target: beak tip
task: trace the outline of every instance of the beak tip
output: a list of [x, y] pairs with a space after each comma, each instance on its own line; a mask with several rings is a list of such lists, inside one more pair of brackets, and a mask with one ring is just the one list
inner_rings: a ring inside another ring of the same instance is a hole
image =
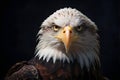
[[65, 46], [66, 53], [70, 52], [69, 51], [69, 47], [67, 47]]

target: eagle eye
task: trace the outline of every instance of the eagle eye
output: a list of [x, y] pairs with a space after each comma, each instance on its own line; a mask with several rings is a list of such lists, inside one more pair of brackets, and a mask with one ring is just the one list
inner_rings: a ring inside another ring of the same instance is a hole
[[55, 31], [57, 31], [61, 28], [59, 26], [55, 25], [54, 24], [53, 29]]
[[81, 26], [77, 26], [77, 31], [82, 31], [83, 27]]

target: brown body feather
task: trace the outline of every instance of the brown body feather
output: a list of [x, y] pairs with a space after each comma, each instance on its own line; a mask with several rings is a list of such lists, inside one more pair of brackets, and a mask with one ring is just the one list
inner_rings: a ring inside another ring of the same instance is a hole
[[81, 70], [80, 67], [80, 65], [76, 61], [70, 64], [66, 62], [64, 64], [59, 61], [56, 61], [56, 62], [54, 65], [52, 61], [48, 62], [50, 63], [47, 63], [44, 61], [37, 59], [39, 58], [35, 58], [27, 62], [21, 62], [16, 64], [9, 70], [7, 75], [5, 79], [6, 80], [104, 80], [104, 79], [99, 70], [99, 67], [98, 66], [94, 66], [94, 68], [92, 65], [89, 71], [85, 68]]

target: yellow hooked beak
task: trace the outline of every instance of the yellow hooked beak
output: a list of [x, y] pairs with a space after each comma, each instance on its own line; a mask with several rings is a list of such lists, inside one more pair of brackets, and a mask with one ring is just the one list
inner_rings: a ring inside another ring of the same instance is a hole
[[63, 42], [66, 50], [66, 53], [68, 53], [70, 47], [72, 42], [75, 40], [76, 40], [77, 36], [73, 30], [74, 29], [70, 26], [65, 26], [67, 27], [62, 28], [62, 30], [60, 30], [57, 36], [54, 36]]

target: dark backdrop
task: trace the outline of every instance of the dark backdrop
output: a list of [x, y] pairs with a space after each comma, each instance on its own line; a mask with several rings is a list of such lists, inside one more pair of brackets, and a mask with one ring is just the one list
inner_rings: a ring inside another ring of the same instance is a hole
[[101, 61], [102, 71], [104, 75], [110, 78], [110, 80], [120, 80], [119, 76], [120, 60], [120, 44], [120, 26], [118, 20], [120, 16], [120, 12], [119, 8], [120, 6], [119, 0], [7, 0], [3, 0], [3, 2], [1, 2], [2, 8], [0, 13], [2, 13], [1, 16], [1, 21], [2, 23], [0, 27], [1, 27], [0, 42], [1, 49], [0, 56], [0, 80], [2, 80], [8, 70], [11, 66], [17, 62], [24, 60], [28, 60], [34, 56], [34, 52], [36, 44], [36, 35], [43, 20], [45, 19], [51, 14], [55, 11], [61, 8], [65, 7], [69, 7], [76, 8], [86, 15], [93, 21], [98, 25], [99, 30], [98, 32], [100, 36], [100, 41], [101, 47], [100, 52], [101, 50]]

